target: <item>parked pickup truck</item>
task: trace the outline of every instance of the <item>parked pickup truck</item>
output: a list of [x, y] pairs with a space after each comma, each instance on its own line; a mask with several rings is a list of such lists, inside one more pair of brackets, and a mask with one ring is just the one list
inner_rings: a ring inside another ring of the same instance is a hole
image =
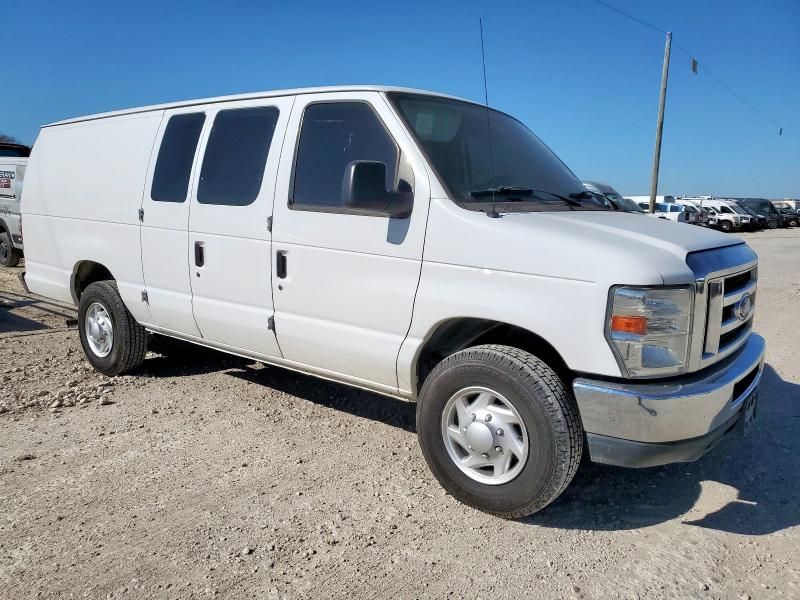
[[540, 510], [561, 494], [575, 474], [584, 451], [596, 462], [637, 468], [697, 459], [738, 425], [749, 426], [754, 416], [766, 342], [752, 331], [758, 257], [740, 238], [603, 208], [572, 173], [522, 122], [485, 106], [447, 96], [399, 88], [356, 86], [279, 91], [175, 103], [70, 119], [42, 127], [31, 157], [23, 206], [26, 241], [26, 283], [31, 292], [77, 305], [79, 338], [89, 363], [106, 375], [135, 372], [145, 357], [149, 331], [417, 403], [417, 431], [423, 454], [436, 478], [456, 499], [498, 516], [519, 517]]
[[12, 267], [18, 264], [23, 254], [23, 247], [22, 228], [20, 216], [20, 204], [21, 192], [26, 170], [30, 148], [21, 144], [0, 143], [0, 266]]

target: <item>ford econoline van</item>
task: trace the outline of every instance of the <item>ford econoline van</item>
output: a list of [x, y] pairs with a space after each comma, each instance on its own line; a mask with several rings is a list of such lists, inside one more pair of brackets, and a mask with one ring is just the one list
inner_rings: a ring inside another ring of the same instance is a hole
[[423, 454], [436, 478], [456, 499], [498, 516], [518, 517], [540, 510], [559, 496], [572, 479], [585, 451], [596, 462], [637, 468], [697, 459], [735, 428], [749, 428], [755, 415], [766, 342], [752, 331], [758, 269], [756, 254], [739, 239], [712, 231], [606, 208], [547, 147], [517, 119], [482, 105], [444, 95], [390, 87], [357, 86], [279, 91], [174, 103], [70, 119], [42, 127], [30, 159], [23, 202], [27, 262], [24, 280], [32, 292], [79, 306], [78, 332], [88, 362], [104, 374], [136, 373], [145, 358], [149, 331], [417, 403], [417, 432]]

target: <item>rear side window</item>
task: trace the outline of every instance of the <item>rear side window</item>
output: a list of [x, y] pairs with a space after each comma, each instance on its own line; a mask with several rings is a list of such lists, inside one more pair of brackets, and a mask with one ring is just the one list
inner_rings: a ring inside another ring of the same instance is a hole
[[296, 156], [293, 191], [290, 205], [306, 208], [335, 209], [341, 205], [341, 190], [346, 167], [351, 161], [364, 160], [384, 162], [387, 167], [386, 189], [392, 189], [398, 162], [398, 148], [378, 117], [369, 105], [363, 102], [331, 102], [311, 104], [305, 109]]
[[205, 151], [198, 189], [197, 198], [199, 203], [234, 206], [250, 205], [257, 197], [261, 188], [266, 162], [279, 114], [276, 107], [257, 107], [220, 111], [216, 116]]
[[192, 165], [198, 141], [206, 116], [202, 113], [174, 115], [170, 118], [163, 136], [155, 168], [151, 190], [151, 198], [156, 201], [181, 203], [185, 201], [187, 194]]

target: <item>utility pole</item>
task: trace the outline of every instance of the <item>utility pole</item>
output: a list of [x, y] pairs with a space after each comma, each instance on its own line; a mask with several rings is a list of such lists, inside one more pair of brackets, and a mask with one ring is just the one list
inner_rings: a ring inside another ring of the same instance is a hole
[[670, 57], [672, 33], [667, 31], [666, 38], [664, 60], [662, 69], [662, 73], [656, 136], [652, 173], [651, 178], [650, 201], [650, 213], [655, 213], [655, 200], [657, 193], [660, 162], [661, 145], [665, 104], [667, 85]]

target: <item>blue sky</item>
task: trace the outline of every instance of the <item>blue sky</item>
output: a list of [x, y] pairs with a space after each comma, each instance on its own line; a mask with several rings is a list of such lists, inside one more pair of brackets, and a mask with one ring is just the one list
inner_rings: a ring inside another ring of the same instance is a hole
[[[293, 2], [73, 2], [5, 0], [3, 13], [16, 37], [4, 52], [5, 82], [0, 100], [0, 130], [32, 144], [41, 124], [76, 115], [175, 100], [287, 87], [357, 83], [395, 84], [445, 92], [481, 101], [483, 96], [478, 17], [484, 18], [490, 104], [519, 118], [538, 134], [580, 178], [607, 181], [626, 195], [648, 194], [664, 37], [590, 0], [542, 0], [531, 2]], [[649, 2], [607, 0], [611, 3], [667, 30], [717, 76], [786, 129], [783, 135], [704, 75], [692, 75], [688, 57], [673, 47], [662, 153], [660, 193], [800, 197], [800, 2], [728, 0]]]

